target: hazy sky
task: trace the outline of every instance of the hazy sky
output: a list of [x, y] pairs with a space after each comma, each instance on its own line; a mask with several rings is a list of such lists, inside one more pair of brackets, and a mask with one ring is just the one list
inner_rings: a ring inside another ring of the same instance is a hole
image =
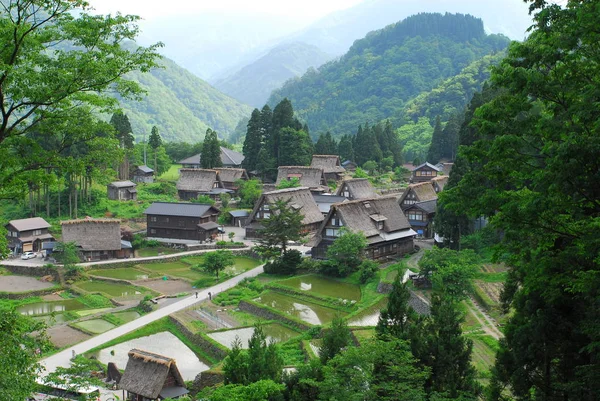
[[134, 14], [148, 20], [159, 16], [195, 13], [205, 11], [243, 11], [262, 12], [277, 15], [283, 15], [309, 21], [314, 20], [334, 11], [348, 8], [365, 0], [304, 0], [300, 1], [278, 0], [173, 0], [166, 2], [162, 0], [87, 0], [100, 13], [114, 13], [118, 11], [125, 14]]

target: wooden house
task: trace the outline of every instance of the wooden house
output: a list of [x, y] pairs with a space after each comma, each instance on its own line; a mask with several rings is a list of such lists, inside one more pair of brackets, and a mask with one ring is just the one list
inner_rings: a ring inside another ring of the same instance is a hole
[[137, 349], [131, 349], [128, 354], [129, 358], [125, 369], [119, 382], [118, 387], [126, 392], [125, 400], [130, 401], [150, 401], [168, 399], [177, 399], [189, 393], [186, 388], [184, 380], [178, 368], [174, 359], [161, 355]]
[[216, 169], [189, 169], [183, 168], [179, 170], [180, 176], [176, 185], [179, 197], [182, 200], [188, 200], [195, 199], [200, 195], [204, 195], [216, 198], [222, 193], [233, 193], [233, 190], [225, 188]]
[[[220, 147], [220, 152], [222, 167], [229, 168], [240, 168], [244, 159], [243, 154], [224, 147]], [[178, 163], [182, 165], [182, 168], [201, 168], [201, 154], [197, 154], [179, 161]]]
[[249, 178], [247, 173], [245, 169], [239, 168], [214, 168], [218, 173], [219, 179], [222, 183], [224, 188], [227, 189], [232, 190], [237, 192], [238, 188], [236, 184], [237, 180], [248, 180]]
[[310, 167], [318, 168], [323, 169], [323, 173], [326, 184], [331, 181], [335, 181], [336, 182], [342, 180], [346, 170], [341, 165], [339, 156], [335, 155], [313, 155]]
[[370, 198], [374, 198], [378, 196], [374, 189], [371, 185], [368, 179], [364, 178], [356, 178], [345, 180], [341, 183], [336, 192], [336, 196], [343, 196], [349, 200], [353, 200]]
[[445, 175], [441, 175], [432, 179], [431, 182], [433, 186], [436, 193], [438, 193], [444, 190], [445, 185], [447, 184], [449, 176]]
[[228, 212], [231, 217], [231, 224], [236, 227], [242, 227], [246, 225], [250, 212], [246, 210], [232, 210]]
[[406, 189], [401, 196], [398, 201], [403, 210], [409, 206], [416, 203], [421, 202], [433, 200], [437, 200], [437, 193], [434, 188], [433, 184], [429, 181], [420, 183], [410, 184]]
[[329, 213], [321, 225], [317, 234], [316, 246], [312, 248], [312, 257], [322, 259], [326, 257], [327, 249], [341, 233], [342, 227], [352, 232], [362, 232], [366, 237], [368, 245], [365, 251], [366, 257], [375, 260], [385, 258], [396, 258], [414, 250], [414, 238], [416, 234], [398, 204], [396, 196], [387, 196], [368, 199], [355, 200], [343, 203], [333, 204]]
[[406, 216], [413, 229], [417, 234], [417, 237], [424, 238], [431, 238], [434, 236], [433, 225], [433, 220], [436, 212], [437, 200], [430, 200], [428, 201], [419, 202], [409, 205], [403, 209]]
[[35, 252], [42, 251], [44, 243], [54, 241], [53, 237], [49, 232], [50, 224], [40, 217], [34, 217], [25, 219], [11, 220], [5, 227], [7, 231], [7, 238], [8, 248], [15, 254], [32, 251]]
[[427, 162], [426, 162], [416, 167], [412, 170], [411, 181], [413, 183], [417, 183], [429, 181], [433, 178], [438, 176], [441, 170], [437, 167]]
[[320, 211], [308, 187], [298, 187], [267, 192], [263, 193], [248, 217], [246, 227], [246, 238], [260, 238], [260, 231], [263, 227], [261, 221], [270, 217], [270, 206], [274, 204], [277, 200], [289, 201], [289, 205], [300, 212], [303, 216], [302, 225], [303, 223], [303, 232], [308, 233], [316, 231], [323, 220], [323, 215]]
[[303, 166], [280, 166], [278, 169], [278, 176], [275, 185], [278, 186], [283, 181], [287, 180], [298, 179], [301, 187], [308, 187], [312, 193], [324, 193], [329, 191], [324, 175], [323, 169]]
[[156, 202], [144, 211], [147, 221], [147, 237], [154, 238], [199, 241], [215, 238], [218, 233], [218, 227], [217, 220], [221, 210], [209, 204]]
[[145, 165], [142, 165], [137, 167], [133, 175], [133, 181], [136, 182], [149, 183], [153, 183], [154, 181], [154, 170], [149, 167]]
[[115, 258], [127, 258], [133, 255], [133, 251], [130, 242], [121, 240], [120, 219], [100, 219], [86, 218], [84, 219], [70, 220], [61, 222], [63, 243], [75, 242], [79, 249], [83, 261], [104, 260]]
[[343, 162], [342, 161], [341, 165], [346, 171], [353, 172], [357, 170], [355, 169], [359, 166], [356, 163], [350, 160], [347, 160]]
[[324, 216], [328, 214], [331, 207], [334, 203], [340, 203], [344, 202], [348, 200], [346, 197], [334, 195], [326, 194], [312, 194], [319, 209]]
[[136, 185], [134, 182], [127, 180], [123, 181], [118, 181], [112, 182], [107, 185], [107, 195], [108, 199], [124, 201], [137, 199], [137, 192]]

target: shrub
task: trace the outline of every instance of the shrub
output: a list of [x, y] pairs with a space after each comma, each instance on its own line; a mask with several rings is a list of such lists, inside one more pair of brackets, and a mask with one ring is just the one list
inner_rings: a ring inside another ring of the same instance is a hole
[[293, 275], [302, 261], [302, 257], [301, 253], [297, 250], [291, 249], [293, 250], [289, 250], [278, 258], [271, 262], [265, 263], [264, 269], [265, 273], [271, 274], [288, 275]]
[[378, 270], [378, 266], [377, 263], [371, 260], [364, 260], [358, 268], [359, 272], [359, 280], [361, 284], [365, 284], [370, 280], [375, 277]]

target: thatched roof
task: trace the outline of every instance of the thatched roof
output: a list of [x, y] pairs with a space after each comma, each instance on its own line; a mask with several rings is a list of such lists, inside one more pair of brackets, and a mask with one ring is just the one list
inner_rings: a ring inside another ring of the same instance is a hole
[[298, 187], [267, 192], [263, 193], [248, 218], [249, 223], [253, 221], [261, 205], [265, 203], [272, 205], [278, 200], [289, 201], [290, 206], [300, 211], [300, 212], [304, 217], [302, 223], [305, 225], [317, 223], [323, 221], [323, 215], [320, 211], [308, 187]]
[[219, 175], [220, 180], [223, 182], [234, 182], [240, 179], [249, 179], [245, 169], [231, 168], [215, 168]]
[[443, 191], [446, 184], [447, 184], [449, 176], [445, 175], [443, 176], [438, 176], [432, 179], [431, 181], [433, 184], [435, 190], [437, 186], [437, 192], [439, 192]]
[[112, 182], [107, 186], [111, 187], [118, 188], [123, 188], [136, 187], [136, 184], [131, 181], [127, 180], [123, 181], [118, 181]]
[[41, 217], [35, 217], [31, 218], [13, 220], [9, 221], [10, 226], [11, 225], [20, 232], [25, 231], [48, 228], [50, 227], [50, 224]]
[[157, 399], [162, 390], [169, 373], [175, 378], [176, 386], [185, 387], [184, 381], [177, 367], [174, 359], [164, 356], [137, 349], [133, 349], [128, 353], [129, 359], [118, 387], [129, 392], [151, 399]]
[[88, 218], [77, 220], [61, 221], [62, 231], [62, 241], [65, 243], [70, 242], [74, 242], [85, 251], [100, 251], [121, 250], [121, 240], [120, 219], [94, 219]]
[[324, 182], [323, 173], [323, 169], [303, 166], [280, 166], [278, 169], [278, 174], [276, 182], [277, 186], [283, 181], [293, 178], [298, 178], [301, 186], [310, 188], [312, 189], [322, 187], [322, 183]]
[[[399, 205], [395, 196], [387, 196], [375, 198], [356, 200], [332, 205], [330, 212], [326, 220], [321, 227], [320, 232], [325, 228], [326, 222], [330, 218], [333, 212], [342, 220], [344, 227], [353, 232], [363, 232], [370, 243], [375, 243], [392, 239], [396, 237], [404, 237], [417, 234], [411, 230], [411, 226]], [[377, 228], [378, 222], [383, 222], [383, 229]]]
[[351, 199], [355, 200], [360, 199], [373, 198], [378, 197], [378, 195], [373, 188], [370, 183], [368, 179], [364, 178], [355, 178], [342, 181], [335, 194], [342, 197], [347, 187]]
[[335, 155], [313, 155], [310, 167], [320, 168], [324, 170], [324, 173], [344, 173], [345, 169], [341, 165], [339, 156]]
[[416, 202], [422, 202], [432, 200], [436, 200], [438, 197], [436, 192], [431, 181], [421, 182], [423, 183], [410, 184], [399, 200], [400, 205], [404, 201], [409, 194], [414, 193], [416, 196]]
[[176, 186], [178, 190], [205, 193], [210, 192], [213, 187], [215, 182], [219, 182], [217, 171], [210, 169], [191, 169], [183, 168], [179, 170], [180, 176]]

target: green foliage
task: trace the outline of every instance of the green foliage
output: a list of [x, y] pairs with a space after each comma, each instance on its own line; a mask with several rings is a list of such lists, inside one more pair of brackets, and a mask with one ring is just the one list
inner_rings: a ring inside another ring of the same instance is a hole
[[[289, 98], [296, 108], [298, 115], [316, 132], [330, 131], [335, 137], [350, 132], [365, 121], [378, 122], [388, 118], [399, 117], [404, 104], [420, 94], [440, 84], [445, 80], [459, 73], [473, 62], [490, 53], [503, 50], [510, 41], [504, 37], [485, 34], [482, 21], [471, 16], [458, 14], [418, 14], [374, 32], [355, 42], [348, 52], [338, 60], [327, 63], [317, 70], [309, 70], [302, 78], [289, 81], [271, 95], [269, 102], [272, 106], [284, 98]], [[468, 93], [461, 96], [453, 94], [446, 107], [460, 110], [469, 97]], [[395, 120], [392, 124], [397, 125], [405, 121]], [[368, 159], [379, 161], [369, 155]], [[486, 75], [481, 74], [481, 83]]]
[[264, 287], [262, 283], [257, 278], [246, 278], [240, 282], [237, 286], [224, 292], [219, 293], [217, 296], [213, 297], [213, 302], [221, 306], [236, 305], [243, 299], [251, 299], [255, 298], [263, 291]]
[[231, 199], [231, 195], [227, 193], [223, 193], [219, 195], [220, 200], [222, 204], [223, 208], [227, 208]]
[[300, 187], [300, 180], [296, 177], [292, 177], [291, 179], [283, 180], [276, 187], [276, 189], [284, 189]]
[[243, 167], [248, 171], [253, 171], [257, 169], [258, 157], [261, 149], [263, 138], [263, 134], [261, 130], [261, 115], [259, 109], [254, 109], [247, 124], [247, 129], [242, 151], [245, 157], [242, 163]]
[[375, 161], [369, 160], [364, 163], [362, 167], [363, 167], [363, 169], [367, 171], [369, 175], [375, 175], [378, 165]]
[[359, 277], [359, 281], [361, 284], [365, 284], [373, 278], [375, 278], [379, 269], [379, 267], [377, 263], [371, 260], [365, 260], [358, 266]]
[[235, 264], [235, 260], [232, 252], [225, 250], [217, 250], [217, 251], [204, 254], [203, 262], [198, 266], [193, 267], [192, 269], [199, 269], [216, 275], [217, 281], [219, 276], [219, 272], [225, 270], [226, 267], [231, 266]]
[[310, 164], [313, 152], [313, 145], [309, 135], [305, 130], [298, 130], [288, 127], [284, 127], [279, 132], [278, 165], [281, 166], [306, 166]]
[[326, 331], [322, 339], [322, 344], [319, 350], [319, 357], [322, 364], [325, 364], [339, 353], [345, 348], [352, 344], [352, 340], [351, 333], [344, 319], [337, 315], [331, 322], [331, 328]]
[[290, 200], [285, 201], [280, 199], [275, 201], [275, 203], [270, 205], [270, 216], [262, 221], [263, 228], [261, 231], [261, 236], [259, 244], [256, 248], [258, 252], [267, 257], [278, 255], [287, 251], [287, 243], [301, 240], [303, 238], [302, 229], [302, 224], [303, 216], [300, 211], [290, 206]]
[[78, 298], [79, 301], [91, 309], [97, 309], [110, 307], [114, 306], [109, 299], [101, 295], [95, 294], [87, 294]]
[[314, 154], [321, 155], [333, 155], [338, 154], [338, 147], [337, 143], [328, 130], [325, 134], [319, 135], [318, 139], [314, 147]]
[[201, 155], [201, 164], [202, 168], [207, 169], [222, 167], [220, 144], [217, 134], [217, 132], [212, 130], [213, 129], [208, 128], [206, 132], [203, 144]]
[[402, 145], [404, 160], [411, 161], [416, 164], [414, 160], [421, 161], [426, 160], [428, 149], [430, 145], [433, 132], [433, 128], [426, 117], [420, 117], [417, 122], [410, 122], [403, 125], [395, 131]]
[[300, 251], [293, 249], [287, 251], [277, 258], [265, 264], [264, 268], [264, 272], [268, 274], [291, 275], [295, 274], [302, 261], [302, 255]]
[[278, 401], [282, 399], [282, 393], [285, 387], [283, 384], [278, 384], [271, 380], [261, 380], [244, 386], [233, 384], [218, 387], [209, 395], [205, 399], [212, 401]]
[[408, 303], [411, 295], [406, 283], [402, 283], [402, 271], [399, 270], [394, 280], [388, 302], [387, 307], [382, 310], [376, 327], [377, 337], [384, 339], [390, 337], [406, 340], [410, 338], [414, 328], [414, 324], [417, 320], [417, 316], [415, 312]]
[[431, 277], [434, 290], [442, 292], [453, 299], [460, 300], [465, 299], [472, 290], [472, 281], [478, 269], [480, 259], [473, 251], [468, 249], [460, 252], [455, 251], [448, 248], [437, 248], [427, 251], [419, 261], [420, 273], [426, 277]]
[[437, 164], [440, 160], [444, 151], [444, 146], [443, 129], [441, 123], [440, 117], [438, 115], [435, 120], [434, 130], [432, 134], [431, 143], [428, 150], [426, 158], [427, 161], [433, 164]]
[[255, 204], [261, 196], [262, 190], [262, 182], [256, 179], [252, 179], [246, 181], [242, 180], [236, 181], [236, 185], [238, 188], [238, 192], [240, 197], [240, 201], [239, 206], [243, 208], [253, 208]]
[[325, 273], [342, 277], [347, 276], [358, 269], [364, 258], [364, 251], [367, 246], [366, 238], [362, 232], [356, 233], [343, 229], [340, 236], [336, 238], [334, 242], [327, 248], [327, 261], [324, 267]]
[[196, 198], [192, 199], [191, 200], [192, 203], [205, 204], [209, 205], [213, 205], [217, 202], [209, 196], [207, 195], [198, 195]]
[[[73, 392], [93, 386], [102, 386], [103, 382], [97, 375], [98, 372], [103, 372], [105, 368], [101, 362], [95, 359], [88, 359], [78, 354], [71, 362], [69, 367], [57, 367], [55, 371], [48, 373], [42, 380], [44, 384], [52, 387], [59, 386]], [[93, 394], [88, 397], [84, 396], [84, 401], [92, 401], [96, 399], [96, 395]]]

